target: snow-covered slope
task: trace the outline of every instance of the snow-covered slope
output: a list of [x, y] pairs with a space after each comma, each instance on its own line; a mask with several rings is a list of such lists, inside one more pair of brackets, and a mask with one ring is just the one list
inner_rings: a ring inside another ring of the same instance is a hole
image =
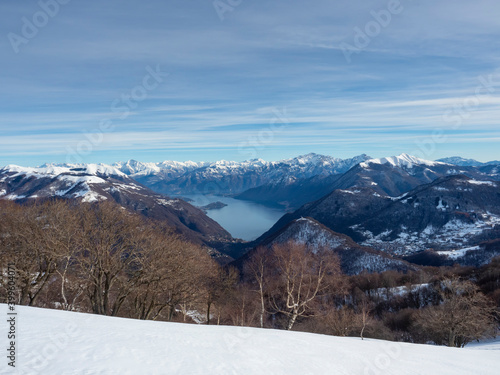
[[365, 162], [361, 163], [361, 167], [368, 168], [370, 164], [389, 164], [395, 167], [406, 168], [411, 168], [415, 165], [423, 165], [432, 167], [441, 164], [446, 164], [443, 163], [421, 159], [414, 156], [409, 155], [405, 153], [401, 154], [402, 155], [375, 159], [370, 159]]
[[138, 190], [142, 188], [116, 168], [103, 164], [68, 164], [62, 165], [46, 164], [37, 168], [23, 167], [15, 165], [9, 165], [0, 169], [0, 180], [1, 194], [5, 199], [16, 200], [28, 198], [44, 198], [51, 197], [80, 198], [85, 202], [92, 202], [100, 200], [107, 200], [106, 196], [97, 192], [96, 186], [104, 187], [114, 181], [117, 185], [113, 188], [120, 189], [120, 185], [126, 188], [124, 184], [128, 184], [128, 188]]
[[[133, 320], [18, 306], [18, 325], [16, 369], [8, 368], [5, 355], [0, 366], [0, 374], [131, 375], [145, 374], [152, 375], [278, 375], [375, 374], [394, 375], [411, 374], [468, 375], [475, 374], [488, 375], [498, 374], [500, 357], [496, 343], [485, 344], [472, 350], [411, 344], [337, 337], [304, 333], [240, 327], [206, 326]], [[1, 332], [7, 332], [6, 319], [2, 319], [0, 325]], [[7, 305], [0, 304], [0, 311], [7, 311]], [[6, 338], [2, 338], [2, 346], [7, 347]]]

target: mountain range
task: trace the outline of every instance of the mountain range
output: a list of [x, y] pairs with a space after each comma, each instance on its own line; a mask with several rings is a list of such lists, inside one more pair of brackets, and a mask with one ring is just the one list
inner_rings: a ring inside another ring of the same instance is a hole
[[291, 181], [311, 178], [319, 176], [328, 176], [344, 173], [355, 165], [362, 161], [370, 159], [367, 155], [362, 155], [349, 159], [342, 159], [312, 153], [306, 155], [280, 161], [268, 162], [261, 159], [257, 159], [241, 162], [228, 161], [206, 162], [186, 162], [166, 161], [159, 163], [141, 163], [134, 160], [112, 164], [117, 169], [159, 193], [171, 195], [210, 194], [221, 195], [238, 194], [252, 188], [279, 181]]
[[[23, 202], [54, 197], [92, 202], [108, 200], [152, 218], [164, 221], [190, 240], [207, 246], [220, 256], [219, 250], [236, 259], [256, 246], [267, 246], [288, 239], [305, 242], [312, 246], [327, 245], [340, 255], [344, 271], [357, 274], [363, 265], [372, 272], [384, 269], [404, 270], [411, 266], [402, 260], [421, 252], [433, 251], [441, 257], [460, 262], [457, 255], [485, 263], [497, 253], [485, 244], [500, 238], [500, 162], [483, 163], [458, 157], [429, 161], [405, 154], [377, 159], [363, 155], [345, 160], [316, 154], [309, 154], [272, 163], [258, 159], [242, 162], [183, 162], [167, 161], [159, 163], [123, 162], [112, 164], [48, 164], [35, 168], [8, 166], [0, 169], [0, 198]], [[284, 206], [290, 211], [258, 239], [249, 243], [233, 239], [229, 233], [200, 209], [179, 198], [191, 194], [207, 194], [226, 195], [272, 206]], [[490, 255], [471, 256], [470, 252], [482, 253], [487, 247]]]

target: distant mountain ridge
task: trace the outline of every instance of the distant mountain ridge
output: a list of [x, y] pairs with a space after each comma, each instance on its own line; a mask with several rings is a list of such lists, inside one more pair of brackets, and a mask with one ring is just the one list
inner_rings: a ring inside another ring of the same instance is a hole
[[[423, 183], [429, 183], [438, 178], [446, 175], [463, 174], [476, 179], [500, 180], [500, 162], [481, 163], [474, 160], [454, 157], [431, 161], [417, 158], [407, 154], [376, 159], [371, 158], [365, 154], [345, 159], [311, 153], [289, 159], [268, 162], [261, 159], [238, 162], [232, 161], [200, 162], [192, 162], [165, 161], [156, 163], [145, 163], [133, 160], [106, 165], [100, 163], [99, 168], [115, 175], [127, 176], [160, 194], [179, 196], [196, 194], [231, 195], [239, 199], [260, 203], [271, 206], [282, 206], [289, 210], [296, 209], [305, 204], [319, 199], [336, 189], [346, 189], [352, 187], [372, 187], [381, 195], [398, 196]], [[51, 169], [76, 167], [68, 164], [45, 164], [39, 168]], [[92, 164], [81, 164], [82, 169], [88, 166], [98, 167]]]
[[478, 180], [500, 180], [500, 167], [494, 164], [490, 164], [478, 167], [464, 166], [459, 166], [436, 161], [425, 160], [406, 154], [402, 155], [376, 159], [368, 159], [356, 164], [343, 174], [323, 176], [318, 176], [308, 179], [297, 179], [283, 183], [275, 182], [263, 185], [246, 191], [235, 197], [265, 204], [281, 204], [287, 207], [296, 209], [307, 203], [317, 200], [337, 189], [364, 188], [370, 188], [379, 195], [396, 197], [413, 189], [422, 184], [430, 183], [441, 177], [459, 174], [463, 174]]
[[160, 193], [175, 195], [190, 194], [214, 194], [224, 195], [241, 193], [249, 189], [271, 183], [291, 181], [298, 179], [306, 179], [318, 176], [326, 176], [344, 173], [355, 165], [371, 158], [364, 154], [348, 159], [343, 159], [312, 153], [285, 160], [268, 162], [261, 159], [256, 159], [240, 162], [229, 161], [205, 162], [184, 162], [166, 161], [159, 163], [144, 163], [133, 161], [115, 163], [113, 166], [143, 184]]
[[451, 164], [459, 166], [474, 166], [474, 167], [490, 165], [500, 165], [500, 161], [492, 161], [483, 163], [473, 159], [468, 159], [457, 156], [453, 156], [455, 157], [450, 157], [439, 159], [437, 161], [449, 164]]

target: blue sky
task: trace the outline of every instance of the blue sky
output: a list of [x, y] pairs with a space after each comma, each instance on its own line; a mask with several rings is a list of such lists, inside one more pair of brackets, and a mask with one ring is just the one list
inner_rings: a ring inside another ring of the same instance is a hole
[[345, 158], [364, 153], [377, 157], [408, 153], [429, 159], [458, 155], [483, 161], [500, 159], [499, 145], [500, 97], [500, 2], [492, 0], [353, 1], [235, 0], [136, 0], [56, 0], [3, 0], [0, 5], [0, 75], [1, 79], [0, 126], [0, 164], [39, 165], [46, 162], [105, 162], [133, 159], [144, 161], [181, 160], [243, 160], [253, 158], [276, 160], [313, 152]]

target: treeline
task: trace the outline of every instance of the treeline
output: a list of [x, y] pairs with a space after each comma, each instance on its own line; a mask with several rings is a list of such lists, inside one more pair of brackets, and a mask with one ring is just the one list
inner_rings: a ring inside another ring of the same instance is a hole
[[[338, 258], [327, 248], [314, 251], [301, 244], [291, 243], [255, 250], [241, 268], [222, 267], [210, 258], [208, 249], [187, 242], [169, 228], [124, 209], [112, 203], [80, 204], [73, 201], [56, 200], [22, 205], [0, 200], [0, 268], [5, 271], [7, 264], [15, 264], [17, 275], [16, 287], [19, 304], [133, 318], [290, 329], [345, 336], [356, 336], [423, 343], [432, 342], [437, 344], [460, 347], [473, 340], [495, 335], [498, 328], [498, 313], [500, 305], [500, 258], [481, 268], [448, 268], [426, 267], [404, 274], [390, 271], [379, 274], [344, 275], [341, 271]], [[6, 279], [2, 278], [0, 302], [6, 301]]]

